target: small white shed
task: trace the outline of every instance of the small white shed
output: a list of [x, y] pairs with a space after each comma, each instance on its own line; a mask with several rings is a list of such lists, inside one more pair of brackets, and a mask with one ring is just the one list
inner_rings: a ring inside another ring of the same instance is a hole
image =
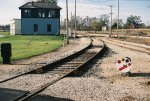
[[10, 35], [22, 34], [21, 33], [21, 19], [14, 19], [10, 20]]
[[107, 26], [103, 26], [102, 29], [102, 31], [106, 31], [107, 30]]

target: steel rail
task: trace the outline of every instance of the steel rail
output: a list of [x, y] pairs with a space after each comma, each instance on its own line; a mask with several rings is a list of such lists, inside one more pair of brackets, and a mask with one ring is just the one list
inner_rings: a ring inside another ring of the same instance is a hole
[[[90, 62], [94, 60], [98, 55], [100, 59], [101, 58], [102, 58], [106, 51], [107, 51], [107, 47], [105, 43], [103, 41], [103, 45], [101, 50], [99, 51], [94, 55], [90, 58], [88, 60], [75, 70], [73, 71], [69, 74], [68, 75], [68, 76], [74, 74], [74, 71], [81, 72], [79, 71], [82, 70], [84, 66], [85, 66]], [[77, 72], [75, 72], [75, 73], [76, 73]]]
[[21, 98], [19, 98], [14, 101], [26, 101], [30, 100], [36, 96], [38, 94], [43, 91], [48, 87], [53, 84], [65, 77], [76, 74], [78, 71], [79, 71], [86, 65], [92, 61], [93, 61], [93, 59], [97, 57], [97, 56], [102, 57], [103, 55], [106, 51], [106, 49], [107, 49], [105, 44], [104, 43], [102, 47], [100, 47], [99, 51], [94, 53], [93, 51], [94, 54], [87, 59], [86, 61], [76, 68], [67, 73], [64, 74], [60, 76], [56, 79], [52, 81], [41, 86], [41, 88], [35, 90], [25, 95], [20, 97]]
[[147, 51], [142, 50], [138, 49], [131, 48], [127, 46], [123, 46], [125, 45], [134, 46], [138, 48], [141, 48], [140, 46], [127, 44], [128, 43], [123, 43], [119, 42], [123, 45], [121, 45], [114, 41], [112, 41], [116, 43], [110, 43], [112, 42], [105, 41], [105, 43], [113, 44], [114, 45], [125, 48], [131, 50], [139, 52], [148, 54], [149, 56], [150, 54], [150, 53], [148, 49], [149, 48], [144, 48], [143, 46], [143, 49], [146, 49]]
[[119, 42], [123, 44], [133, 46], [145, 49], [148, 49], [146, 47], [137, 45], [131, 44], [118, 40], [108, 39], [111, 41], [115, 42]]
[[68, 59], [71, 57], [73, 57], [79, 54], [80, 54], [85, 50], [91, 46], [92, 42], [91, 43], [82, 49], [78, 51], [77, 51], [74, 53], [59, 60], [57, 60], [49, 64], [46, 64], [46, 65], [36, 69], [23, 73], [9, 78], [1, 81], [0, 82], [1, 83], [8, 82], [6, 81], [12, 80], [19, 77], [29, 74], [35, 73], [40, 70], [42, 69], [42, 70], [47, 68], [51, 66], [54, 66], [56, 64]]

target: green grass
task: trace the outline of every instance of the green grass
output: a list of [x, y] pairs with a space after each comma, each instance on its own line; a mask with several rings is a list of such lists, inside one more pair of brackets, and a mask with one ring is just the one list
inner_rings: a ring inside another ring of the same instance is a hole
[[[13, 60], [17, 60], [27, 58], [41, 54], [53, 51], [54, 50], [63, 45], [63, 37], [57, 36], [35, 36], [33, 40], [31, 42], [29, 46], [28, 44], [29, 42], [32, 38], [32, 36], [22, 36], [16, 35], [18, 36], [11, 36], [3, 38], [0, 38], [0, 43], [11, 43], [12, 47], [12, 55], [11, 59]], [[0, 55], [0, 62], [2, 62], [2, 59]]]
[[0, 30], [0, 35], [5, 35], [7, 36], [11, 33], [9, 32], [1, 32]]

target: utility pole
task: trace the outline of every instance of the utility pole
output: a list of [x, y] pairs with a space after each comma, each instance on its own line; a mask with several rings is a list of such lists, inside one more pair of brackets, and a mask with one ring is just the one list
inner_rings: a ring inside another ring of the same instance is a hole
[[117, 23], [117, 38], [119, 38], [119, 0], [118, 1], [118, 10]]
[[113, 15], [112, 10], [113, 5], [108, 6], [110, 7], [111, 12], [110, 13], [111, 17], [110, 30], [109, 37], [111, 37], [112, 33], [112, 13]]
[[71, 21], [70, 19], [71, 27], [71, 37], [72, 35], [73, 28], [72, 21], [72, 11], [71, 14], [71, 19], [70, 17]]
[[74, 38], [74, 40], [76, 36], [77, 24], [76, 19], [77, 21], [76, 14], [76, 0], [75, 1], [75, 29]]
[[68, 0], [66, 0], [66, 44], [69, 44], [69, 40], [68, 39], [69, 37], [68, 33], [69, 35], [68, 22]]
[[88, 17], [87, 15], [86, 20], [86, 31], [88, 31], [88, 27], [87, 29], [88, 25], [89, 27], [88, 22]]

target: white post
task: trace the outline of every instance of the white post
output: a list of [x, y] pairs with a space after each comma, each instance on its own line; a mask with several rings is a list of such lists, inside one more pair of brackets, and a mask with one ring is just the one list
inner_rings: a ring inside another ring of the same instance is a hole
[[69, 39], [68, 41], [69, 35], [68, 37], [69, 32], [68, 25], [68, 0], [66, 0], [66, 44], [69, 44]]
[[118, 1], [118, 10], [117, 23], [117, 36], [119, 39], [119, 0]]
[[75, 40], [76, 34], [77, 27], [76, 18], [76, 0], [75, 1], [75, 29], [74, 38]]
[[110, 13], [111, 17], [110, 30], [109, 37], [111, 37], [112, 33], [112, 13], [113, 15], [112, 11], [112, 7], [114, 6], [110, 5], [111, 12]]
[[72, 20], [72, 11], [71, 13], [71, 19], [70, 17], [71, 21], [70, 19], [71, 27], [71, 37], [73, 37], [72, 33], [73, 29]]

